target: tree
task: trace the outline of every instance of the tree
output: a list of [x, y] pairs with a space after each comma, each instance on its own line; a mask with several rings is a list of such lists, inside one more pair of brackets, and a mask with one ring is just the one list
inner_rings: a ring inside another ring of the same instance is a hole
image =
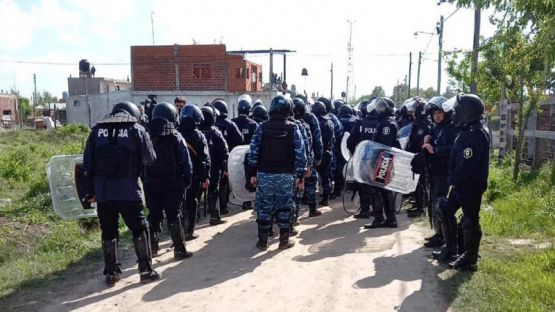
[[390, 97], [397, 105], [398, 106], [402, 104], [408, 97], [408, 85], [405, 83], [403, 83], [399, 85], [394, 87], [393, 90], [392, 96]]
[[373, 90], [370, 96], [371, 97], [383, 97], [385, 96], [385, 92], [383, 88], [380, 86], [376, 86]]
[[36, 94], [38, 95], [34, 103], [35, 108], [37, 105], [48, 106], [48, 104], [53, 103], [57, 103], [59, 102], [57, 97], [53, 96], [52, 95], [51, 93], [45, 90], [42, 91], [44, 92]]
[[30, 104], [30, 102], [28, 98], [21, 97], [18, 99], [20, 107], [21, 115], [22, 122], [23, 122], [28, 119], [32, 112], [32, 108]]

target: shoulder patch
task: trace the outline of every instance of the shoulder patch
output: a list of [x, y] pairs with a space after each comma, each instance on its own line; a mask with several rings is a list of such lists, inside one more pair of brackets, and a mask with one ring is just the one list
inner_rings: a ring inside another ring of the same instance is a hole
[[383, 134], [386, 135], [390, 134], [390, 128], [388, 127], [384, 127], [382, 131]]
[[468, 159], [472, 157], [473, 156], [473, 152], [472, 148], [469, 147], [469, 148], [464, 149], [463, 152], [463, 157], [466, 159]]
[[423, 135], [424, 133], [424, 129], [419, 129], [418, 131], [418, 135]]

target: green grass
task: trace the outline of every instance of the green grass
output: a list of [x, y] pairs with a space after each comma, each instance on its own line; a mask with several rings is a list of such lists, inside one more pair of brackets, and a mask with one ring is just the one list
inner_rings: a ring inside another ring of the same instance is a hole
[[72, 264], [100, 258], [100, 239], [97, 219], [63, 220], [54, 214], [46, 175], [45, 166], [52, 155], [82, 153], [89, 130], [86, 126], [72, 125], [54, 130], [43, 131], [39, 130], [5, 131], [0, 132], [0, 198], [11, 198], [11, 204], [0, 207], [0, 301], [19, 289], [36, 287], [63, 275], [63, 271]]
[[[553, 164], [549, 163], [529, 173], [522, 172], [517, 181], [512, 181], [512, 158], [508, 157], [505, 161], [490, 165], [489, 188], [484, 197], [484, 205], [490, 205], [492, 209], [484, 209], [481, 214], [481, 222], [484, 234], [480, 253], [482, 258], [479, 262], [479, 271], [472, 273], [450, 271], [442, 282], [453, 308], [458, 311], [555, 311], [555, 236], [555, 172]], [[532, 239], [533, 245], [515, 245], [510, 242], [516, 238]], [[539, 248], [541, 243], [551, 245], [547, 248]]]

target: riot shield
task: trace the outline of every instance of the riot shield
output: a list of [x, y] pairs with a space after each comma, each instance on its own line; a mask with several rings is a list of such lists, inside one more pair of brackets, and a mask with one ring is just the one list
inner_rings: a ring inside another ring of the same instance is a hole
[[360, 209], [359, 185], [356, 181], [353, 176], [353, 163], [351, 158], [344, 167], [343, 172], [345, 178], [343, 188], [343, 207], [346, 213], [351, 214], [356, 214]]
[[97, 216], [95, 203], [89, 203], [85, 195], [85, 190], [88, 188], [86, 183], [91, 183], [90, 178], [84, 175], [82, 168], [83, 155], [61, 155], [52, 157], [46, 166], [47, 175], [53, 206], [55, 213], [64, 219], [73, 219], [91, 217]]
[[398, 140], [402, 149], [405, 150], [408, 144], [408, 142], [410, 134], [412, 128], [412, 124], [408, 124], [400, 129], [397, 134]]
[[345, 160], [349, 160], [351, 156], [351, 154], [347, 147], [347, 139], [349, 138], [350, 134], [349, 132], [345, 132], [343, 135], [343, 136], [340, 147], [341, 147], [341, 151], [342, 155]]
[[415, 154], [387, 146], [371, 141], [362, 141], [357, 147], [351, 158], [353, 161], [353, 176], [356, 181], [401, 193], [406, 194], [414, 191], [418, 181], [419, 175], [413, 174], [410, 163]]
[[241, 145], [234, 148], [229, 155], [228, 162], [228, 176], [230, 187], [233, 193], [234, 197], [238, 200], [243, 202], [248, 201], [253, 201], [255, 197], [256, 192], [247, 190], [246, 186], [245, 161], [247, 155], [250, 150], [250, 145]]
[[228, 200], [228, 204], [229, 202], [231, 205], [239, 207], [242, 206], [243, 202], [238, 200], [234, 195], [233, 192], [230, 192]]

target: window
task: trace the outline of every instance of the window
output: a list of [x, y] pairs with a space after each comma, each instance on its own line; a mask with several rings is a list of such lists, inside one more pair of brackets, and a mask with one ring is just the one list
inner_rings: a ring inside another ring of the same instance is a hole
[[79, 106], [80, 105], [80, 101], [78, 100], [74, 100], [73, 106], [74, 105], [75, 106]]
[[242, 78], [242, 68], [236, 68], [235, 71], [235, 78]]
[[193, 79], [208, 79], [212, 77], [211, 72], [211, 68], [210, 64], [194, 64], [193, 67]]
[[11, 110], [3, 110], [2, 115], [11, 115]]

